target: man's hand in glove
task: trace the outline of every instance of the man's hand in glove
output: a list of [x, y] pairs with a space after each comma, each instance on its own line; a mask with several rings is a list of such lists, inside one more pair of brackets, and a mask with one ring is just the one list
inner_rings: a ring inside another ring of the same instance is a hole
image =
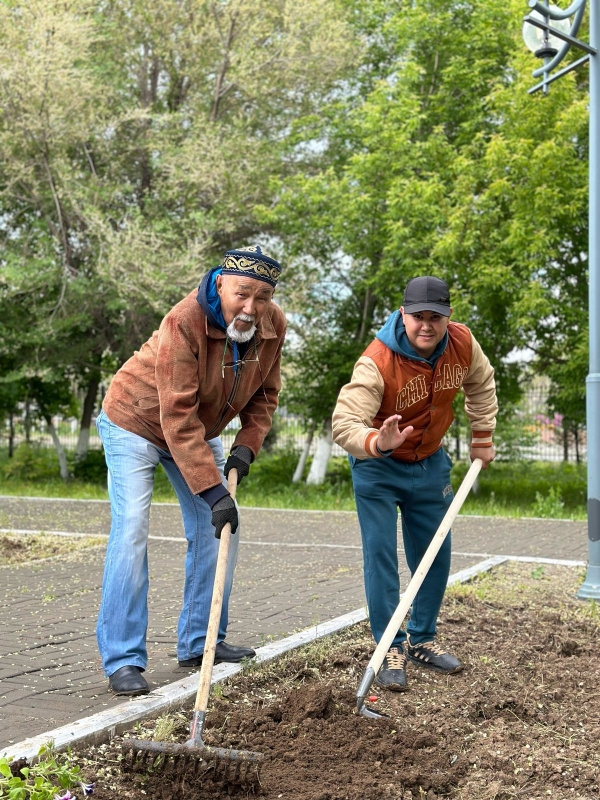
[[243, 478], [249, 473], [250, 465], [253, 459], [253, 453], [247, 446], [239, 445], [233, 449], [226, 462], [224, 470], [225, 477], [227, 478], [231, 469], [234, 468], [238, 470], [238, 486]]
[[211, 521], [215, 528], [215, 537], [220, 540], [222, 529], [227, 523], [231, 523], [231, 533], [235, 534], [237, 530], [239, 522], [238, 512], [233, 498], [229, 494], [217, 501], [212, 507], [212, 517]]

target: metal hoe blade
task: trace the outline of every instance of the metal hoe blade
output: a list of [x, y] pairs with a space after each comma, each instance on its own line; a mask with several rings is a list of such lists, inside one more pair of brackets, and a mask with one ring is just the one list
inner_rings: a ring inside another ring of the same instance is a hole
[[360, 685], [356, 693], [357, 701], [357, 712], [365, 717], [378, 719], [388, 717], [388, 715], [374, 710], [370, 707], [365, 705], [365, 699], [375, 677], [375, 672], [372, 667], [368, 667], [364, 674]]

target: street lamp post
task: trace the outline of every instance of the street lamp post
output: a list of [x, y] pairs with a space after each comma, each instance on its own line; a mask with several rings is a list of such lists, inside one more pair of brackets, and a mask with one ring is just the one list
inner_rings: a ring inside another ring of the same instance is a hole
[[[565, 10], [549, 4], [548, 0], [530, 0], [529, 6], [532, 11], [524, 20], [524, 36], [526, 43], [545, 63], [533, 73], [534, 77], [542, 76], [542, 80], [528, 91], [532, 93], [541, 89], [546, 93], [551, 82], [584, 63], [589, 61], [589, 236], [588, 259], [589, 285], [589, 371], [586, 382], [587, 473], [588, 501], [588, 566], [586, 578], [578, 593], [578, 597], [600, 599], [600, 253], [598, 232], [600, 205], [600, 79], [600, 64], [597, 54], [600, 43], [600, 0], [590, 0], [589, 27], [589, 44], [579, 40], [577, 36], [586, 8], [587, 0], [576, 0]], [[573, 45], [585, 53], [582, 57], [551, 75]], [[531, 27], [541, 30], [541, 45], [539, 37], [533, 49], [531, 41]]]

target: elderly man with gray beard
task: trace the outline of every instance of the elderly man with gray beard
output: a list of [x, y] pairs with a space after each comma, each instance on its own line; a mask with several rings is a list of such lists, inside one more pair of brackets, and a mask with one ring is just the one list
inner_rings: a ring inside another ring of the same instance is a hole
[[[286, 325], [282, 310], [271, 301], [282, 267], [257, 245], [227, 251], [222, 264], [208, 271], [200, 285], [169, 312], [153, 335], [119, 370], [113, 378], [96, 423], [105, 451], [112, 519], [96, 634], [103, 667], [113, 693], [132, 696], [150, 691], [144, 676], [148, 658], [146, 646], [148, 575], [147, 545], [150, 507], [156, 466], [161, 463], [179, 499], [187, 543], [183, 605], [179, 618], [177, 656], [180, 667], [197, 667], [202, 660], [221, 530], [229, 522], [233, 533], [239, 528], [239, 511], [225, 484], [230, 468], [238, 470], [238, 483], [245, 477], [270, 428], [281, 386], [280, 363]], [[229, 602], [239, 537], [232, 537], [215, 663], [237, 661], [254, 655], [254, 650], [225, 643]], [[241, 425], [226, 461], [219, 434], [239, 414]]]

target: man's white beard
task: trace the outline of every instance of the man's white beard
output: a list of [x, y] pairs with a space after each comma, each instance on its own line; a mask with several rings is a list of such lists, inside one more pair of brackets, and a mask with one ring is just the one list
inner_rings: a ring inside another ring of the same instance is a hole
[[235, 328], [235, 324], [237, 320], [245, 322], [254, 322], [254, 317], [243, 313], [237, 315], [227, 328], [227, 335], [230, 340], [240, 343], [248, 342], [253, 337], [256, 330], [256, 325], [254, 324], [252, 326], [248, 331], [240, 331]]

